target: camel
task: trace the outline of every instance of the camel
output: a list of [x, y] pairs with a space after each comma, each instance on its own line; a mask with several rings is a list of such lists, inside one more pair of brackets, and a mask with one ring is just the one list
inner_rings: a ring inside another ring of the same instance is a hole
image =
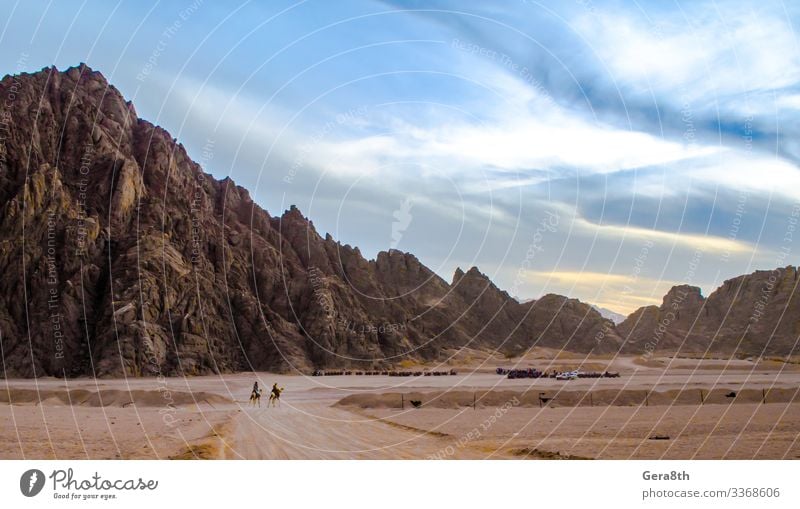
[[260, 403], [261, 391], [259, 388], [258, 390], [254, 390], [251, 394], [249, 401], [249, 404], [255, 406], [257, 402], [259, 408], [260, 407]]
[[268, 407], [270, 404], [275, 407], [276, 402], [277, 402], [279, 406], [280, 400], [280, 395], [283, 391], [284, 389], [283, 387], [277, 388], [278, 387], [274, 388], [270, 395], [268, 403]]

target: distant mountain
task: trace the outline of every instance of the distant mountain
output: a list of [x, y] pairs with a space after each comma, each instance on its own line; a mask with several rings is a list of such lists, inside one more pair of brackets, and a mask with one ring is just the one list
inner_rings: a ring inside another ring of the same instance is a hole
[[594, 305], [592, 307], [599, 312], [602, 317], [612, 321], [616, 324], [620, 323], [626, 319], [626, 316], [608, 309]]
[[246, 190], [227, 179], [219, 181], [204, 172], [168, 132], [137, 117], [134, 107], [99, 73], [83, 65], [60, 72], [55, 67], [4, 78], [0, 84], [0, 96], [15, 98], [1, 104], [10, 129], [2, 145], [0, 184], [0, 288], [3, 376], [142, 376], [209, 373], [248, 370], [305, 371], [334, 366], [384, 366], [407, 360], [445, 359], [460, 347], [489, 349], [512, 355], [540, 345], [582, 352], [614, 352], [622, 345], [613, 325], [585, 303], [552, 294], [523, 305], [498, 288], [476, 268], [456, 272], [450, 283], [437, 276], [413, 255], [395, 250], [379, 253], [374, 261], [365, 259], [358, 249], [319, 235], [312, 224], [295, 206], [274, 217], [254, 203]]

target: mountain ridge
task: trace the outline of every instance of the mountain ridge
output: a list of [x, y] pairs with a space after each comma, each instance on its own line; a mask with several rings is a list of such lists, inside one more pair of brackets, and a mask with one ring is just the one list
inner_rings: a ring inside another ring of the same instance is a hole
[[[2, 78], [0, 94], [14, 90], [15, 99], [4, 113], [14, 131], [3, 143], [2, 229], [0, 319], [3, 335], [3, 376], [130, 376], [185, 375], [249, 370], [300, 371], [323, 367], [391, 365], [407, 358], [416, 361], [442, 360], [465, 346], [509, 353], [522, 351], [538, 343], [589, 351], [596, 347], [587, 333], [606, 324], [599, 315], [568, 300], [550, 299], [531, 307], [521, 306], [474, 267], [452, 286], [410, 254], [395, 250], [379, 252], [374, 260], [365, 260], [359, 249], [322, 236], [294, 205], [275, 217], [252, 201], [248, 191], [227, 178], [217, 181], [189, 157], [184, 147], [164, 129], [138, 117], [132, 104], [98, 72], [83, 64], [60, 72], [54, 67]], [[603, 344], [604, 352], [620, 345]]]
[[660, 306], [651, 305], [639, 308], [616, 327], [626, 342], [623, 351], [712, 352], [743, 357], [769, 355], [786, 356], [797, 355], [800, 338], [800, 297], [797, 286], [799, 280], [797, 267], [789, 265], [771, 270], [762, 270], [728, 279], [707, 297], [703, 297], [700, 288], [688, 285], [675, 286], [665, 296]]
[[[318, 233], [312, 223], [295, 205], [273, 217], [229, 178], [218, 180], [206, 172], [166, 130], [138, 117], [134, 106], [98, 72], [83, 64], [60, 72], [54, 67], [1, 79], [0, 94], [15, 98], [2, 112], [11, 129], [1, 145], [0, 208], [0, 328], [2, 332], [2, 376], [138, 376], [187, 375], [256, 370], [308, 372], [315, 368], [392, 366], [402, 361], [445, 361], [462, 347], [476, 348], [516, 356], [538, 346], [588, 354], [640, 353], [705, 348], [735, 353], [788, 355], [795, 352], [800, 304], [794, 294], [798, 270], [792, 267], [732, 278], [706, 299], [692, 288], [674, 287], [659, 306], [641, 307], [617, 326], [588, 304], [553, 293], [525, 303], [518, 302], [475, 267], [455, 270], [449, 283], [411, 254], [393, 249], [379, 252], [373, 260], [364, 259], [359, 249]], [[759, 318], [747, 327], [739, 318], [760, 302]], [[776, 333], [763, 342], [769, 323], [776, 323]], [[769, 293], [759, 290], [774, 277]], [[791, 311], [787, 317], [775, 310], [782, 306]], [[739, 307], [731, 317], [724, 308]]]

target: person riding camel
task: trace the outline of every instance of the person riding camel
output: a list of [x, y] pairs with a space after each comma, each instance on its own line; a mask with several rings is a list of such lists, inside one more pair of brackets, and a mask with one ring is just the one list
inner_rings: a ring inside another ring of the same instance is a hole
[[260, 392], [258, 382], [257, 380], [254, 384], [252, 391], [252, 394], [259, 394]]
[[274, 383], [271, 391], [276, 397], [280, 397], [281, 390], [278, 388], [277, 383]]

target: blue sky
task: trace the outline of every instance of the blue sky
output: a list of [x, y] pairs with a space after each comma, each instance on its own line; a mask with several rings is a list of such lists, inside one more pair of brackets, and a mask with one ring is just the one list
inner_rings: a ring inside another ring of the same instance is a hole
[[795, 33], [799, 7], [782, 2], [512, 2], [398, 1], [218, 2], [186, 0], [166, 2], [3, 2], [0, 43], [4, 74], [54, 65], [61, 69], [83, 62], [100, 71], [134, 103], [140, 116], [167, 128], [215, 177], [231, 176], [273, 215], [296, 203], [320, 231], [361, 249], [368, 258], [391, 247], [411, 252], [449, 281], [455, 268], [477, 265], [503, 288], [523, 299], [557, 292], [623, 312], [656, 302], [674, 283], [700, 285], [706, 294], [732, 276], [796, 262], [800, 235], [791, 236], [800, 197], [800, 43]]

